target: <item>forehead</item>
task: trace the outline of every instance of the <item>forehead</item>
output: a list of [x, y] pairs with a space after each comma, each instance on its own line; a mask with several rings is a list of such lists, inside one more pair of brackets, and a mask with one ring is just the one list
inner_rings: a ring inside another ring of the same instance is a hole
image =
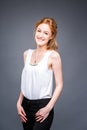
[[36, 28], [38, 28], [42, 29], [46, 31], [47, 29], [47, 31], [51, 31], [50, 26], [47, 24], [43, 23], [41, 24]]

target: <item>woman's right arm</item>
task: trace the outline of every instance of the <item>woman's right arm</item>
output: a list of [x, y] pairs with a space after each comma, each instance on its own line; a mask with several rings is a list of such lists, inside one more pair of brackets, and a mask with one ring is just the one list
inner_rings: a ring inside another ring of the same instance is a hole
[[[23, 96], [22, 92], [21, 91], [17, 102], [17, 108], [18, 114], [23, 122], [26, 122], [27, 121], [26, 114], [22, 106]], [[24, 65], [25, 63], [28, 51], [25, 51], [24, 54]]]
[[18, 99], [17, 104], [17, 105], [21, 105], [23, 100], [23, 95], [21, 91]]
[[22, 92], [21, 91], [17, 102], [17, 108], [18, 114], [20, 117], [22, 121], [22, 122], [26, 122], [27, 121], [26, 114], [22, 106], [23, 96]]

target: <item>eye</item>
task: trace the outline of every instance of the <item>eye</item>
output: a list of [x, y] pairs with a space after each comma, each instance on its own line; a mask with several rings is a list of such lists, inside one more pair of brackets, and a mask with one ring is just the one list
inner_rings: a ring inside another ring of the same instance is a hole
[[43, 32], [47, 35], [49, 34], [47, 32]]
[[41, 30], [39, 29], [35, 30], [38, 32], [41, 32]]

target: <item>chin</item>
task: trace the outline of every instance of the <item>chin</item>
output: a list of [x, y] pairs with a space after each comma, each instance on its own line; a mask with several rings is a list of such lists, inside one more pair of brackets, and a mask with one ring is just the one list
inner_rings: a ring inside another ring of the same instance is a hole
[[44, 46], [46, 44], [39, 42], [37, 42], [37, 45], [40, 46]]
[[39, 47], [45, 46], [41, 44], [37, 44], [38, 48]]

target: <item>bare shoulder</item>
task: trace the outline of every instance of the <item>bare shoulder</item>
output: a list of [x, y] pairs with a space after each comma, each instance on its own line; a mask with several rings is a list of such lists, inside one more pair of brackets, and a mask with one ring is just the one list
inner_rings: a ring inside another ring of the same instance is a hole
[[26, 58], [28, 54], [28, 51], [30, 50], [25, 50], [23, 54], [24, 60], [24, 64], [26, 62]]
[[60, 52], [58, 52], [54, 50], [53, 50], [49, 58], [49, 66], [51, 66], [53, 68], [59, 68], [57, 67], [62, 66], [61, 57], [59, 53]]
[[24, 57], [26, 57], [28, 53], [28, 50], [25, 50], [23, 54]]
[[61, 57], [59, 53], [60, 52], [54, 51], [53, 50], [50, 56], [51, 60], [54, 61], [61, 61]]

